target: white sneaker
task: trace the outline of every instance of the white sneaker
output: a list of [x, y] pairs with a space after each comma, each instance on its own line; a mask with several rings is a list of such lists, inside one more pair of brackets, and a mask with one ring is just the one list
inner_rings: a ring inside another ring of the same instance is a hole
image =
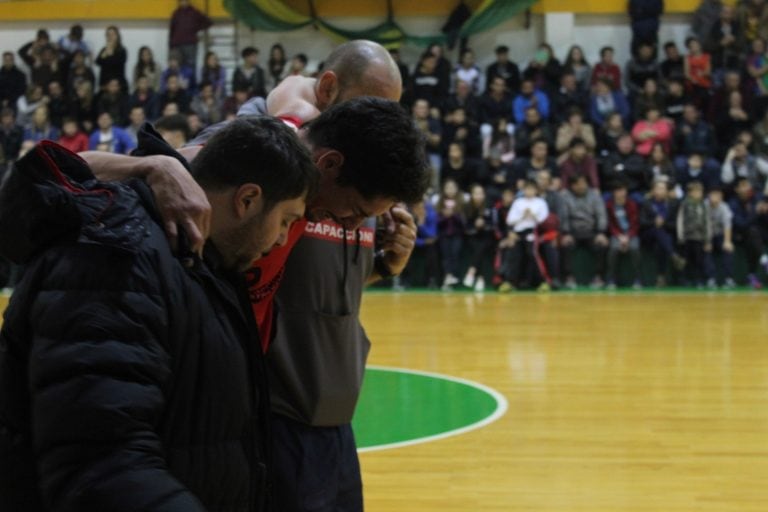
[[474, 287], [474, 291], [477, 292], [484, 292], [485, 288], [485, 284], [484, 279], [483, 277], [478, 277], [475, 283]]
[[444, 281], [443, 286], [451, 286], [455, 285], [459, 283], [459, 281], [456, 277], [451, 274], [446, 274]]
[[462, 284], [467, 288], [472, 288], [474, 283], [475, 283], [475, 274], [473, 274], [467, 273], [465, 276]]
[[716, 278], [709, 278], [707, 281], [707, 287], [710, 289], [717, 289], [717, 283], [715, 279]]
[[736, 285], [735, 281], [731, 278], [727, 278], [724, 283], [723, 288], [726, 289], [733, 289], [737, 286]]

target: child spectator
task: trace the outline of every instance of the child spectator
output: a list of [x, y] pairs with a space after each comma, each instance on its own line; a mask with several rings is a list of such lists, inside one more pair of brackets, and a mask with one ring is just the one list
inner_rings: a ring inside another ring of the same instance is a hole
[[692, 181], [687, 184], [686, 188], [687, 194], [680, 204], [677, 215], [677, 241], [682, 247], [683, 256], [686, 260], [687, 281], [703, 288], [705, 277], [705, 253], [711, 252], [711, 244], [712, 234], [710, 214], [708, 205], [704, 200], [704, 187], [700, 181]]
[[[426, 286], [430, 288], [437, 288], [440, 270], [437, 246], [438, 234], [438, 215], [432, 203], [426, 200], [422, 201], [413, 205], [411, 209], [417, 228], [417, 236], [413, 253], [403, 277], [404, 284], [415, 286]], [[415, 280], [413, 264], [417, 261], [424, 261], [423, 279]]]
[[766, 252], [766, 244], [768, 240], [768, 202], [760, 193], [755, 191], [749, 179], [742, 176], [736, 180], [734, 197], [730, 201], [729, 205], [733, 215], [733, 237], [734, 243], [743, 247], [747, 254], [748, 272], [748, 284], [757, 290], [763, 287], [757, 276], [760, 265], [768, 272], [768, 256]]
[[732, 240], [732, 229], [733, 215], [729, 206], [723, 200], [723, 192], [721, 188], [711, 188], [708, 195], [708, 203], [712, 235], [711, 244], [711, 251], [705, 253], [705, 268], [707, 279], [707, 286], [711, 289], [717, 288], [717, 280], [714, 256], [720, 256], [722, 260], [723, 287], [730, 290], [736, 286], [733, 277], [733, 258], [734, 246]]
[[600, 82], [606, 80], [606, 83], [611, 90], [617, 91], [621, 89], [621, 68], [614, 63], [614, 48], [607, 46], [600, 49], [600, 62], [595, 65], [592, 74], [591, 84], [594, 88]]
[[589, 250], [596, 265], [596, 271], [592, 283], [592, 288], [602, 288], [604, 284], [603, 280], [605, 253], [609, 241], [605, 235], [607, 227], [607, 217], [604, 203], [597, 191], [590, 188], [587, 178], [582, 175], [572, 175], [568, 183], [568, 189], [563, 191], [563, 215], [560, 220], [561, 242], [563, 249], [563, 268], [566, 288], [575, 289], [577, 285], [573, 272], [573, 260], [575, 252], [578, 248], [585, 248]]
[[88, 136], [79, 129], [76, 119], [69, 117], [64, 119], [62, 127], [62, 133], [57, 143], [74, 153], [80, 153], [89, 149], [89, 141]]
[[479, 293], [485, 290], [485, 278], [491, 275], [495, 250], [495, 211], [488, 205], [484, 187], [475, 183], [471, 187], [470, 199], [465, 208], [466, 225], [465, 229], [470, 257], [470, 265], [463, 280], [463, 285], [468, 288], [472, 288]]
[[511, 247], [510, 262], [504, 280], [499, 289], [500, 292], [508, 292], [515, 288], [533, 284], [542, 276], [546, 275], [538, 250], [536, 236], [536, 227], [547, 219], [549, 212], [547, 204], [542, 198], [538, 197], [538, 188], [535, 182], [528, 180], [523, 187], [523, 196], [516, 199], [512, 205], [507, 217], [506, 222], [510, 230], [504, 246]]
[[720, 185], [720, 176], [716, 169], [706, 167], [702, 155], [693, 152], [688, 158], [686, 164], [677, 172], [677, 183], [685, 190], [690, 182], [698, 182], [702, 184], [707, 191]]
[[569, 182], [569, 178], [576, 175], [582, 175], [587, 177], [590, 187], [596, 190], [600, 190], [600, 184], [596, 160], [590, 155], [585, 142], [582, 139], [576, 138], [571, 141], [570, 148], [567, 154], [563, 155], [559, 168], [561, 181]]
[[676, 199], [670, 197], [670, 191], [666, 182], [657, 180], [653, 185], [649, 198], [642, 204], [640, 217], [641, 237], [643, 243], [653, 249], [655, 254], [657, 278], [656, 285], [660, 287], [666, 286], [666, 277], [669, 261], [678, 270], [685, 268], [686, 260], [678, 254], [675, 248], [675, 237], [678, 203]]
[[459, 283], [459, 266], [465, 228], [464, 207], [464, 200], [463, 195], [455, 181], [449, 179], [445, 181], [442, 187], [442, 192], [439, 197], [436, 206], [438, 213], [438, 240], [442, 259], [444, 276], [443, 285], [443, 290], [451, 290], [453, 286]]
[[639, 215], [637, 204], [629, 197], [627, 187], [620, 182], [614, 185], [611, 198], [606, 201], [606, 208], [610, 238], [608, 252], [606, 277], [607, 289], [612, 290], [616, 288], [616, 269], [619, 256], [628, 254], [631, 260], [634, 278], [633, 288], [637, 290], [642, 288], [640, 273]]

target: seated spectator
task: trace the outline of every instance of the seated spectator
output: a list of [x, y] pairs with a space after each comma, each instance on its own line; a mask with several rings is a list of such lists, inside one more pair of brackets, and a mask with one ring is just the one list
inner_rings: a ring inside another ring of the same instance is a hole
[[754, 93], [741, 79], [741, 74], [737, 71], [726, 71], [723, 80], [723, 85], [715, 89], [709, 100], [709, 105], [706, 110], [707, 116], [707, 121], [714, 124], [724, 117], [730, 108], [730, 101], [731, 93], [735, 91], [741, 93], [741, 99], [743, 104], [751, 106]]
[[480, 158], [482, 155], [482, 145], [479, 128], [475, 122], [467, 117], [466, 112], [463, 107], [457, 107], [446, 115], [443, 127], [443, 135], [441, 143], [445, 149], [443, 153], [447, 153], [448, 146], [453, 143], [457, 143], [463, 146], [467, 157], [474, 158]]
[[598, 135], [597, 153], [600, 158], [604, 158], [616, 151], [618, 139], [623, 135], [627, 134], [621, 115], [617, 113], [610, 114], [606, 121], [600, 128]]
[[115, 124], [122, 127], [128, 123], [128, 108], [129, 102], [121, 88], [119, 80], [115, 78], [110, 80], [105, 86], [103, 91], [99, 94], [96, 103], [97, 113], [105, 112], [109, 112]]
[[161, 71], [156, 63], [154, 59], [153, 53], [151, 48], [147, 46], [143, 46], [139, 49], [137, 62], [134, 68], [133, 82], [134, 88], [138, 88], [138, 83], [141, 78], [146, 78], [147, 87], [153, 91], [159, 91], [161, 84]]
[[748, 284], [757, 290], [763, 287], [757, 275], [761, 265], [768, 273], [768, 255], [766, 255], [766, 247], [768, 243], [768, 202], [765, 197], [754, 189], [749, 179], [741, 177], [737, 179], [735, 185], [735, 194], [729, 203], [730, 208], [733, 213], [733, 239], [735, 244], [743, 247], [747, 255]]
[[608, 155], [603, 161], [601, 181], [604, 190], [610, 190], [618, 180], [625, 183], [633, 199], [638, 202], [642, 202], [642, 197], [649, 188], [650, 174], [646, 160], [635, 151], [633, 138], [629, 135], [623, 135], [618, 139], [616, 151]]
[[191, 111], [186, 117], [189, 130], [189, 140], [195, 139], [203, 130], [206, 126], [202, 122], [197, 114]]
[[667, 152], [662, 144], [656, 143], [653, 147], [651, 152], [648, 158], [649, 178], [651, 182], [660, 181], [665, 181], [671, 190], [675, 190], [677, 183], [677, 171], [674, 165], [670, 159]]
[[19, 97], [15, 106], [17, 118], [17, 122], [20, 126], [24, 126], [28, 125], [35, 110], [41, 105], [45, 103], [43, 87], [32, 83], [27, 88], [25, 94]]
[[653, 107], [657, 108], [661, 113], [665, 112], [666, 106], [665, 96], [659, 91], [658, 82], [652, 78], [647, 78], [641, 91], [635, 98], [633, 111], [636, 120], [644, 118], [647, 111]]
[[39, 105], [35, 111], [30, 122], [25, 128], [23, 137], [25, 141], [31, 141], [36, 143], [45, 140], [56, 141], [59, 137], [59, 130], [50, 122], [49, 111], [47, 105]]
[[70, 112], [70, 104], [65, 95], [61, 83], [57, 81], [53, 81], [49, 83], [48, 90], [48, 100], [47, 105], [51, 122], [54, 127], [61, 129], [63, 118], [69, 116]]
[[684, 191], [691, 182], [697, 182], [701, 183], [706, 191], [720, 186], [720, 174], [717, 168], [706, 165], [703, 155], [693, 152], [687, 159], [682, 166], [678, 167], [677, 178], [677, 183]]
[[684, 69], [685, 75], [688, 85], [692, 92], [692, 99], [699, 109], [706, 109], [708, 104], [708, 98], [712, 84], [712, 66], [710, 54], [704, 52], [701, 44], [697, 38], [693, 37], [689, 37], [686, 41], [686, 46], [689, 52], [684, 61]]
[[138, 133], [146, 121], [146, 117], [143, 108], [139, 106], [134, 106], [129, 112], [129, 124], [125, 128], [126, 131], [135, 143], [138, 143]]
[[426, 147], [429, 159], [434, 173], [433, 178], [433, 188], [442, 182], [439, 172], [441, 168], [441, 155], [442, 129], [441, 122], [430, 115], [430, 104], [424, 99], [417, 99], [414, 103], [412, 111], [414, 122], [426, 139]]
[[768, 160], [756, 157], [749, 153], [747, 145], [742, 142], [738, 142], [731, 147], [727, 154], [723, 164], [720, 178], [723, 185], [728, 186], [732, 186], [740, 179], [747, 179], [754, 190], [762, 191], [764, 189], [768, 175]]
[[103, 151], [120, 154], [127, 154], [136, 147], [130, 135], [124, 129], [114, 126], [112, 118], [109, 112], [103, 112], [98, 115], [97, 121], [98, 129], [91, 134], [89, 141], [89, 149]]
[[475, 95], [481, 94], [485, 89], [485, 79], [480, 69], [475, 63], [475, 59], [474, 52], [467, 47], [461, 54], [459, 63], [454, 70], [455, 83], [464, 82], [468, 84], [470, 88], [470, 94]]
[[544, 264], [536, 248], [537, 227], [543, 223], [549, 216], [548, 206], [544, 199], [538, 197], [538, 187], [534, 181], [526, 181], [522, 188], [523, 194], [514, 201], [506, 219], [509, 232], [507, 238], [500, 243], [500, 247], [510, 248], [509, 255], [509, 263], [505, 266], [506, 272], [498, 290], [503, 293], [508, 292], [515, 288], [533, 286], [547, 274]]
[[514, 125], [504, 119], [500, 119], [495, 126], [485, 125], [481, 126], [482, 155], [484, 159], [492, 158], [494, 154], [505, 164], [509, 164], [515, 159], [516, 155], [515, 151], [516, 147], [514, 132]]
[[514, 189], [515, 185], [515, 181], [513, 168], [511, 164], [504, 161], [501, 153], [497, 150], [492, 150], [487, 160], [487, 172], [489, 183], [486, 187], [486, 191], [489, 198], [494, 201], [498, 200], [501, 196], [502, 192], [507, 189]]
[[39, 58], [31, 68], [30, 77], [30, 82], [40, 86], [46, 91], [51, 81], [57, 81], [62, 82], [63, 78], [63, 74], [61, 69], [57, 51], [52, 45], [49, 44], [42, 47]]
[[3, 62], [0, 68], [0, 108], [15, 107], [19, 98], [24, 95], [27, 88], [27, 79], [25, 74], [16, 66], [15, 61], [14, 54], [7, 51], [3, 53]]
[[299, 53], [294, 55], [288, 64], [287, 76], [309, 76], [309, 73], [307, 69], [308, 57], [303, 53]]
[[183, 147], [190, 140], [190, 129], [185, 115], [178, 114], [161, 117], [155, 124], [155, 128], [158, 132], [169, 145], [175, 149]]
[[523, 79], [520, 92], [515, 98], [513, 102], [513, 113], [516, 123], [521, 124], [526, 120], [526, 111], [530, 108], [535, 108], [539, 114], [541, 118], [545, 120], [549, 118], [549, 100], [546, 94], [540, 90], [535, 88], [533, 79]]
[[679, 51], [675, 42], [674, 41], [670, 41], [664, 44], [665, 59], [660, 65], [660, 73], [664, 84], [668, 85], [671, 81], [675, 80], [679, 81], [685, 79], [684, 60]]
[[145, 76], [140, 76], [136, 82], [136, 88], [128, 100], [128, 108], [131, 110], [138, 107], [143, 109], [145, 117], [150, 120], [155, 120], [158, 116], [158, 97], [154, 90], [149, 87], [149, 79]]
[[570, 148], [573, 140], [578, 139], [582, 140], [585, 144], [590, 154], [593, 154], [596, 148], [596, 143], [594, 131], [591, 125], [584, 122], [583, 115], [583, 111], [576, 109], [572, 109], [567, 114], [566, 121], [558, 128], [555, 148], [558, 154], [562, 154]]
[[509, 60], [509, 47], [501, 45], [495, 48], [496, 61], [487, 67], [486, 74], [486, 83], [489, 90], [493, 79], [497, 77], [502, 78], [504, 81], [506, 91], [516, 95], [519, 89], [520, 83], [520, 72], [519, 68], [515, 62]]
[[626, 98], [620, 89], [612, 90], [610, 82], [606, 80], [600, 80], [596, 85], [590, 101], [590, 113], [591, 121], [597, 125], [602, 125], [606, 122], [607, 117], [614, 113], [618, 113], [621, 117], [624, 126], [628, 126], [630, 115], [629, 105]]
[[192, 93], [196, 90], [196, 79], [194, 69], [190, 66], [182, 63], [182, 58], [178, 50], [173, 50], [169, 53], [168, 60], [168, 66], [162, 73], [160, 77], [160, 93], [164, 93], [167, 90], [169, 77], [176, 76], [177, 80], [176, 84], [179, 89]]
[[555, 56], [552, 46], [547, 43], [541, 43], [538, 48], [533, 58], [523, 73], [523, 80], [532, 80], [536, 89], [540, 90], [548, 95], [554, 92], [558, 87], [560, 83], [560, 77], [562, 73], [562, 67], [559, 61]]
[[562, 76], [559, 89], [553, 95], [552, 105], [553, 121], [560, 123], [566, 121], [569, 113], [575, 109], [577, 109], [583, 112], [587, 110], [589, 98], [588, 93], [579, 88], [576, 78], [574, 74], [566, 71]]
[[486, 277], [492, 276], [493, 259], [495, 255], [496, 243], [495, 235], [496, 229], [494, 212], [487, 200], [485, 190], [482, 185], [475, 183], [470, 188], [470, 198], [465, 207], [464, 215], [465, 219], [465, 234], [470, 256], [468, 269], [463, 280], [463, 285], [480, 293], [485, 290]]
[[563, 215], [560, 220], [561, 244], [563, 251], [563, 272], [565, 276], [565, 286], [569, 289], [575, 289], [577, 285], [573, 272], [573, 258], [577, 248], [585, 248], [589, 250], [596, 265], [596, 272], [592, 282], [592, 288], [602, 288], [604, 284], [603, 277], [604, 270], [605, 252], [608, 245], [608, 240], [605, 234], [607, 227], [607, 220], [604, 202], [597, 191], [590, 188], [587, 178], [582, 175], [572, 175], [568, 182], [568, 188], [562, 192], [563, 202]]
[[[553, 179], [549, 171], [541, 170], [535, 175], [540, 197], [546, 201], [549, 212], [549, 216], [537, 228], [537, 238], [539, 253], [543, 259], [543, 267], [546, 271], [544, 278], [545, 283], [556, 290], [561, 288], [560, 273], [559, 241], [560, 237], [560, 220], [564, 214], [564, 202], [561, 192], [553, 189]], [[540, 291], [548, 291], [546, 286], [540, 286]]]
[[686, 196], [679, 205], [677, 217], [677, 241], [682, 247], [682, 255], [686, 261], [686, 284], [692, 284], [702, 288], [705, 281], [705, 254], [711, 251], [710, 243], [712, 235], [710, 214], [708, 205], [704, 199], [704, 186], [699, 181], [690, 181], [686, 187]]
[[[592, 70], [584, 55], [583, 49], [577, 45], [573, 45], [569, 50], [564, 65], [564, 71], [563, 75], [568, 74], [573, 74], [578, 88], [584, 95], [588, 94], [591, 86]], [[581, 109], [586, 108], [582, 104]]]
[[708, 197], [711, 231], [711, 251], [705, 253], [705, 265], [708, 288], [712, 289], [717, 288], [718, 283], [714, 256], [720, 256], [722, 261], [722, 280], [724, 289], [731, 289], [735, 287], [733, 276], [733, 256], [734, 248], [732, 236], [733, 214], [728, 204], [723, 201], [723, 192], [721, 188], [714, 188], [709, 191]]
[[645, 41], [639, 45], [635, 56], [628, 61], [626, 68], [625, 79], [630, 98], [634, 98], [640, 94], [647, 79], [651, 78], [657, 82], [660, 77], [659, 65], [655, 57], [653, 45]]
[[75, 153], [83, 152], [89, 150], [89, 139], [87, 135], [80, 130], [76, 118], [68, 117], [63, 120], [61, 136], [58, 141], [58, 144]]
[[665, 104], [664, 116], [678, 123], [683, 115], [684, 105], [688, 102], [683, 81], [679, 79], [671, 79], [667, 85], [667, 92]]
[[213, 84], [206, 82], [201, 82], [200, 91], [197, 96], [193, 99], [190, 109], [199, 116], [201, 122], [207, 125], [215, 124], [223, 120], [222, 109], [222, 105], [220, 99], [216, 96]]
[[644, 244], [652, 249], [655, 255], [657, 277], [656, 286], [661, 287], [666, 286], [667, 281], [666, 277], [670, 260], [678, 271], [685, 267], [686, 260], [677, 253], [675, 239], [678, 201], [670, 196], [670, 191], [666, 182], [658, 181], [653, 184], [650, 196], [642, 204], [640, 216], [641, 238]]
[[586, 177], [590, 188], [600, 191], [600, 185], [597, 166], [595, 158], [591, 156], [584, 140], [579, 138], [574, 138], [571, 142], [569, 150], [564, 156], [559, 166], [560, 178], [563, 182], [569, 182], [572, 176], [580, 175]]
[[488, 91], [480, 98], [479, 105], [479, 122], [489, 127], [496, 126], [500, 120], [510, 121], [512, 118], [511, 114], [512, 98], [506, 88], [504, 80], [500, 77], [496, 77], [490, 82]]
[[716, 140], [712, 126], [701, 118], [700, 112], [694, 104], [688, 103], [684, 107], [682, 120], [678, 123], [675, 132], [675, 146], [678, 156], [675, 164], [680, 167], [691, 154], [696, 153], [701, 155], [708, 159], [713, 157], [716, 151]]
[[650, 106], [646, 112], [643, 120], [638, 121], [632, 129], [632, 135], [637, 143], [637, 154], [648, 157], [654, 144], [662, 144], [668, 152], [672, 144], [672, 125], [668, 120], [661, 117], [661, 112], [656, 106]]
[[267, 97], [266, 82], [266, 77], [264, 69], [259, 66], [259, 50], [254, 47], [250, 46], [242, 49], [241, 56], [243, 60], [242, 65], [237, 67], [233, 76], [233, 88], [247, 89], [249, 97]]
[[460, 144], [455, 142], [450, 144], [448, 152], [448, 157], [443, 163], [440, 173], [441, 184], [448, 180], [454, 181], [462, 192], [468, 192], [471, 184], [476, 183], [485, 184], [488, 180], [487, 172], [482, 160], [465, 157], [465, 152], [464, 147]]
[[443, 290], [451, 290], [453, 286], [459, 283], [459, 267], [465, 227], [464, 208], [464, 197], [456, 182], [450, 179], [444, 181], [436, 206], [438, 214], [438, 241], [442, 258], [442, 265], [444, 274]]
[[16, 123], [15, 115], [12, 108], [3, 108], [0, 112], [0, 146], [4, 155], [5, 164], [11, 163], [18, 158], [22, 143], [24, 139], [24, 131], [22, 127]]
[[614, 185], [611, 197], [606, 202], [606, 210], [608, 222], [608, 230], [610, 238], [608, 250], [606, 277], [607, 289], [616, 289], [616, 270], [619, 256], [628, 254], [631, 260], [634, 278], [633, 289], [642, 289], [641, 279], [639, 229], [639, 209], [637, 205], [628, 195], [628, 190], [623, 183], [619, 182]]
[[222, 105], [222, 114], [226, 120], [230, 120], [236, 117], [237, 113], [243, 105], [249, 98], [248, 94], [248, 90], [241, 85], [233, 89], [233, 95], [225, 99]]
[[553, 135], [548, 124], [542, 117], [535, 107], [531, 106], [526, 109], [524, 122], [518, 125], [515, 131], [515, 148], [518, 156], [530, 156], [532, 142], [538, 139], [544, 139], [550, 146], [553, 145]]
[[76, 99], [71, 102], [70, 107], [70, 114], [77, 119], [79, 125], [84, 132], [88, 133], [92, 131], [96, 117], [96, 104], [93, 92], [93, 88], [91, 82], [83, 81], [77, 85], [76, 92]]
[[456, 82], [455, 93], [450, 96], [446, 101], [444, 112], [449, 113], [459, 108], [464, 110], [468, 119], [474, 124], [478, 124], [480, 117], [480, 101], [476, 95], [472, 92], [470, 84], [462, 80]]
[[90, 65], [86, 62], [86, 58], [82, 51], [78, 50], [73, 53], [71, 66], [67, 75], [66, 86], [66, 95], [71, 100], [76, 99], [76, 91], [79, 84], [84, 81], [89, 82], [92, 89], [94, 88], [96, 82], [95, 75]]
[[556, 189], [560, 187], [559, 168], [555, 159], [548, 154], [549, 143], [544, 139], [535, 139], [531, 146], [531, 157], [519, 158], [514, 162], [513, 173], [516, 189], [521, 191], [525, 181], [535, 181], [539, 171], [546, 170], [554, 177], [553, 186]]
[[178, 107], [179, 112], [186, 113], [189, 111], [190, 100], [187, 91], [181, 87], [178, 75], [169, 75], [166, 80], [165, 90], [159, 94], [157, 102], [159, 111], [161, 114], [166, 115], [164, 112], [165, 107], [170, 103], [175, 103]]
[[622, 82], [621, 77], [621, 69], [614, 61], [614, 48], [609, 47], [603, 47], [600, 51], [600, 61], [594, 67], [592, 74], [591, 82], [593, 89], [600, 81], [605, 81], [611, 91], [620, 91]]
[[725, 148], [730, 147], [734, 139], [734, 135], [746, 130], [751, 130], [752, 126], [752, 120], [747, 106], [743, 101], [743, 97], [741, 93], [737, 91], [732, 91], [728, 98], [728, 106], [727, 110], [723, 111], [721, 117], [716, 121], [717, 131], [717, 141], [720, 148]]
[[206, 53], [201, 73], [200, 84], [209, 83], [212, 85], [214, 96], [217, 100], [222, 101], [226, 96], [226, 70], [220, 63], [219, 59], [216, 53], [211, 50]]

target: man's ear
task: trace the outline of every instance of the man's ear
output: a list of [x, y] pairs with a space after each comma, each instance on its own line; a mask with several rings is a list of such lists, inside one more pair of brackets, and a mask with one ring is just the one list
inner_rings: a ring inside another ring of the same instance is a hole
[[344, 156], [339, 151], [332, 149], [323, 150], [315, 160], [316, 167], [319, 169], [323, 176], [335, 178], [339, 175], [342, 166], [344, 162]]
[[324, 71], [317, 80], [315, 88], [316, 98], [316, 107], [322, 112], [334, 104], [339, 94], [338, 79], [334, 71]]
[[233, 197], [233, 207], [237, 218], [242, 219], [252, 215], [261, 211], [263, 206], [263, 191], [259, 185], [251, 183], [246, 183], [237, 189]]

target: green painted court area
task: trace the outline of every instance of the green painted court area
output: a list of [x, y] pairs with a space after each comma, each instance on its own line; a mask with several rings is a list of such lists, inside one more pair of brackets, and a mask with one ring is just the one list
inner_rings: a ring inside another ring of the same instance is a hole
[[425, 441], [478, 428], [498, 417], [506, 410], [506, 402], [500, 395], [478, 384], [449, 377], [405, 370], [381, 368], [367, 368], [362, 393], [353, 423], [357, 444], [360, 449], [371, 449], [391, 447]]

